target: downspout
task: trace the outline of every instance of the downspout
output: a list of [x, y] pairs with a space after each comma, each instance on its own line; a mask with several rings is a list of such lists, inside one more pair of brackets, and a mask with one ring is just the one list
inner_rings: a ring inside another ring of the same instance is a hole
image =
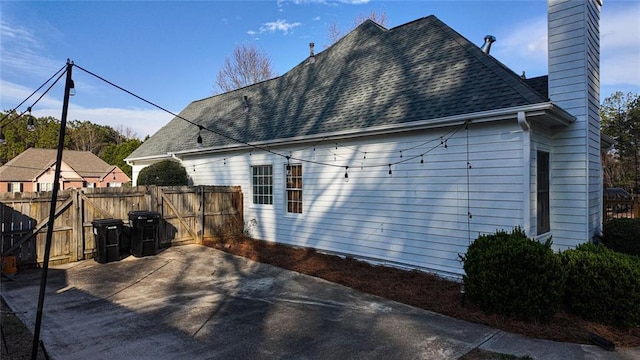
[[523, 193], [523, 213], [522, 228], [529, 237], [534, 237], [531, 233], [531, 191], [532, 193], [531, 184], [531, 136], [530, 132], [531, 128], [528, 122], [524, 111], [517, 112], [517, 121], [523, 131], [523, 156], [522, 154], [523, 162], [522, 177]]

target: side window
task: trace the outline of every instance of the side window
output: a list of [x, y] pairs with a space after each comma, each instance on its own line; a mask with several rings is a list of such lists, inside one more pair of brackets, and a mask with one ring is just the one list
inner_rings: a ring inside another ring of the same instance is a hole
[[22, 183], [17, 182], [13, 182], [8, 184], [8, 192], [22, 192]]
[[273, 205], [273, 182], [272, 165], [260, 165], [258, 166], [252, 166], [252, 182], [253, 204], [260, 205]]
[[53, 183], [38, 183], [37, 188], [38, 186], [38, 191], [44, 192], [45, 191], [52, 191], [53, 187]]
[[295, 213], [299, 214], [302, 213], [302, 203], [303, 199], [302, 186], [302, 165], [298, 164], [296, 165], [286, 165], [286, 203], [287, 213]]
[[537, 154], [537, 231], [538, 235], [546, 233], [550, 231], [550, 199], [549, 194], [550, 185], [549, 176], [550, 178], [549, 169], [549, 152], [538, 151]]

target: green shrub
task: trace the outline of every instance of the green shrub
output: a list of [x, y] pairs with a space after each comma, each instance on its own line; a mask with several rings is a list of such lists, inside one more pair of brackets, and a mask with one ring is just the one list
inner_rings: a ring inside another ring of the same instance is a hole
[[137, 185], [148, 185], [171, 186], [187, 186], [189, 179], [185, 168], [177, 162], [169, 160], [164, 160], [148, 166], [142, 169], [139, 174], [137, 180]]
[[565, 307], [570, 311], [586, 319], [616, 326], [622, 328], [626, 328], [640, 325], [640, 258], [613, 251], [602, 245], [582, 244], [574, 250], [567, 250], [561, 254], [562, 262], [567, 274], [565, 294]]
[[631, 255], [640, 256], [640, 219], [619, 218], [621, 219], [613, 219], [606, 222], [603, 227], [603, 244], [613, 250]]
[[560, 307], [562, 302], [564, 276], [559, 258], [551, 249], [551, 240], [544, 244], [527, 238], [525, 233], [519, 227], [509, 233], [502, 231], [489, 235], [482, 235], [471, 244], [463, 259], [465, 274], [463, 278], [468, 298], [487, 312], [500, 314], [519, 319], [549, 321]]

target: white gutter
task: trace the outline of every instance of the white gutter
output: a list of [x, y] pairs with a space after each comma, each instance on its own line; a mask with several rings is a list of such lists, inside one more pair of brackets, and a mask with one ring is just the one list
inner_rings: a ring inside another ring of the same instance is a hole
[[[253, 142], [249, 145], [243, 144], [234, 144], [217, 147], [184, 150], [168, 154], [186, 155], [235, 151], [259, 148], [267, 148], [271, 146], [282, 146], [313, 142], [328, 138], [335, 140], [366, 136], [386, 135], [411, 131], [423, 130], [447, 126], [461, 125], [468, 121], [475, 123], [509, 120], [517, 119], [518, 112], [525, 112], [531, 117], [545, 115], [551, 118], [562, 126], [566, 126], [575, 121], [575, 117], [549, 102], [466, 114], [457, 115], [436, 119], [416, 121], [404, 124], [394, 124], [371, 127], [363, 129], [352, 129], [328, 133], [277, 139], [258, 142]], [[166, 155], [155, 155], [148, 157], [126, 159], [127, 163], [139, 160], [149, 160], [166, 158]]]

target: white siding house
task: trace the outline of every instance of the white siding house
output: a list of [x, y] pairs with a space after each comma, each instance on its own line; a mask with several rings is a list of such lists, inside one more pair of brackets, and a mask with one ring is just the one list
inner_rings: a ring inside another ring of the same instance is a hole
[[[599, 2], [578, 2], [554, 1], [549, 2], [550, 76], [525, 80], [431, 15], [388, 30], [368, 20], [328, 49], [309, 58], [280, 77], [192, 103], [128, 157], [135, 180], [141, 168], [163, 159], [172, 159], [184, 165], [194, 185], [241, 185], [244, 195], [244, 219], [256, 238], [407, 267], [424, 269], [450, 276], [460, 276], [463, 271], [458, 257], [479, 234], [521, 226], [529, 236], [545, 240], [551, 235], [558, 250], [589, 241], [600, 225], [600, 192], [597, 71]], [[564, 31], [582, 35], [571, 37], [559, 35]]]

